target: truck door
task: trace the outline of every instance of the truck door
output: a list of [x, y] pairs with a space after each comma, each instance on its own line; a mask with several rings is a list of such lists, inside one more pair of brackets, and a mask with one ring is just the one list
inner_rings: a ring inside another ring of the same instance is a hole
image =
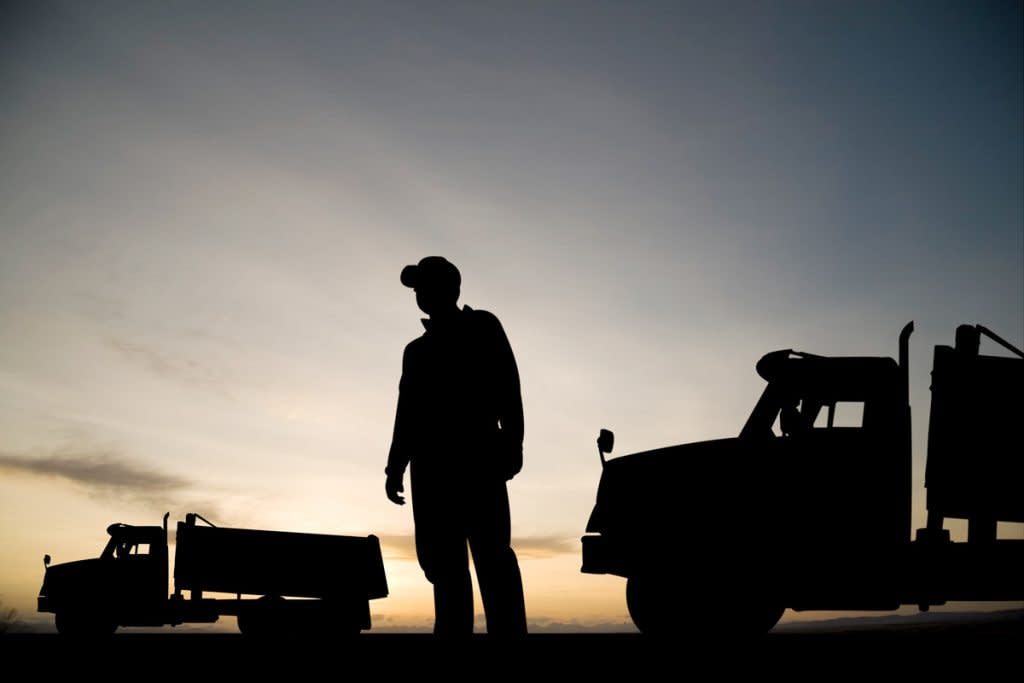
[[[109, 560], [111, 581], [108, 586], [110, 603], [115, 607], [121, 624], [162, 623], [163, 611], [168, 596], [166, 543], [154, 534], [139, 533], [139, 528], [129, 528], [113, 536], [104, 554]], [[162, 529], [157, 530], [162, 536]]]
[[891, 596], [892, 566], [899, 544], [907, 541], [908, 530], [902, 529], [903, 509], [909, 492], [903, 489], [899, 454], [894, 452], [892, 429], [883, 409], [870, 399], [866, 401], [805, 399], [800, 403], [807, 413], [796, 428], [783, 435], [789, 467], [790, 488], [788, 548], [795, 568], [793, 585], [801, 600], [827, 607], [861, 606], [867, 610], [867, 602], [888, 604]]

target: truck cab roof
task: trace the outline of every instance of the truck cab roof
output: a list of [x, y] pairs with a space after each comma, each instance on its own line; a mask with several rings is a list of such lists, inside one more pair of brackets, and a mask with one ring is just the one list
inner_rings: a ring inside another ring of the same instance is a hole
[[124, 542], [150, 543], [152, 539], [159, 539], [164, 538], [165, 530], [159, 526], [138, 526], [119, 523], [115, 523], [107, 526], [107, 533], [114, 539]]
[[826, 357], [786, 349], [766, 353], [758, 362], [756, 368], [759, 375], [768, 382], [790, 392], [809, 394], [826, 401], [861, 400], [880, 391], [886, 392], [902, 382], [902, 374], [896, 360], [888, 357]]

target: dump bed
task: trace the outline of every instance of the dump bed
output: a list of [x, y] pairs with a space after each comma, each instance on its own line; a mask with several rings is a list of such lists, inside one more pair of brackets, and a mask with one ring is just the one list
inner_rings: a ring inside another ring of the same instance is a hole
[[379, 542], [376, 536], [362, 537], [297, 533], [204, 526], [178, 522], [174, 577], [176, 590], [219, 592], [238, 594], [314, 598], [354, 598], [371, 599], [385, 597], [388, 592]]
[[970, 519], [975, 518], [1024, 523], [1024, 369], [1024, 358], [1015, 357], [979, 355], [975, 327], [963, 326], [957, 332], [957, 348], [936, 345], [932, 375], [931, 413], [929, 423], [926, 481], [928, 510], [943, 517]]

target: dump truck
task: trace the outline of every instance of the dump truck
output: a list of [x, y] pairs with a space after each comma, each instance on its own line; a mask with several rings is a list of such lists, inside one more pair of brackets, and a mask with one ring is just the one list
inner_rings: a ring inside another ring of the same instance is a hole
[[[138, 526], [116, 523], [107, 528], [109, 539], [100, 557], [52, 565], [48, 554], [44, 558], [45, 576], [38, 598], [38, 612], [54, 613], [56, 628], [61, 634], [87, 636], [110, 635], [120, 626], [158, 626], [216, 622], [221, 615], [236, 615], [239, 629], [248, 635], [281, 635], [286, 633], [353, 634], [371, 627], [369, 600], [388, 596], [388, 589], [378, 538], [217, 527], [195, 512], [177, 523], [173, 593], [168, 597], [168, 515], [164, 516], [162, 526]], [[208, 597], [211, 592], [228, 597]]]
[[[912, 458], [908, 366], [912, 321], [899, 336], [899, 357], [828, 357], [786, 349], [766, 354], [755, 368], [767, 383], [738, 437], [672, 446], [610, 459], [614, 434], [603, 429], [597, 441], [602, 470], [596, 501], [582, 540], [582, 572], [626, 577], [626, 607], [640, 632], [660, 634], [689, 630], [755, 634], [771, 630], [785, 610], [893, 610], [907, 604], [924, 609], [950, 601], [1014, 601], [1024, 599], [1024, 540], [997, 537], [997, 522], [1024, 523], [1024, 352], [981, 325], [961, 325], [954, 346], [935, 347], [925, 476], [927, 525], [911, 536]], [[967, 541], [952, 542], [945, 519], [967, 519]], [[982, 336], [1003, 346], [1012, 356], [979, 354]]]

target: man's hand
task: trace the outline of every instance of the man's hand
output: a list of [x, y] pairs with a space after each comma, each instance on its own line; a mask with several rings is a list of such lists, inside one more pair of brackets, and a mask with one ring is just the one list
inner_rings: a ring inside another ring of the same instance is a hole
[[515, 477], [521, 470], [523, 465], [523, 451], [521, 445], [509, 445], [506, 449], [506, 454], [504, 459], [502, 471], [505, 481], [508, 481]]
[[386, 480], [385, 489], [388, 499], [396, 505], [405, 505], [405, 498], [400, 493], [404, 491], [403, 476], [391, 476], [389, 475]]

